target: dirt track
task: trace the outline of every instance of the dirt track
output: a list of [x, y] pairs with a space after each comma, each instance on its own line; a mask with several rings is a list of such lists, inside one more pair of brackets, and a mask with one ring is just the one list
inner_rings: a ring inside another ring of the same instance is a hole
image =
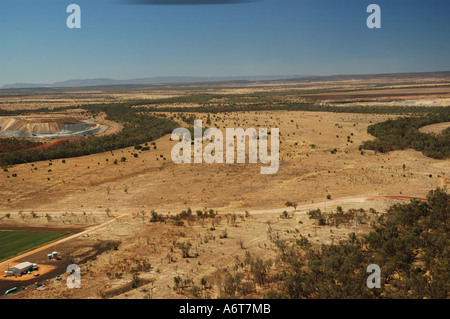
[[[65, 282], [57, 283], [53, 280], [47, 281], [48, 279], [52, 279], [57, 275], [64, 274], [68, 264], [66, 259], [55, 261], [50, 261], [46, 259], [46, 254], [54, 250], [70, 255], [73, 252], [78, 251], [77, 255], [79, 256], [80, 252], [93, 247], [95, 251], [93, 255], [83, 257], [83, 261], [77, 260], [75, 263], [89, 267], [93, 261], [93, 257], [103, 252], [94, 247], [99, 240], [106, 239], [110, 241], [114, 239], [120, 239], [124, 234], [129, 242], [131, 238], [141, 238], [143, 235], [140, 228], [140, 219], [136, 212], [132, 212], [119, 215], [110, 220], [39, 248], [11, 259], [0, 264], [0, 271], [6, 269], [8, 262], [15, 263], [26, 261], [33, 261], [43, 268], [39, 269], [40, 276], [36, 278], [28, 276], [21, 277], [20, 281], [0, 280], [0, 292], [4, 291], [10, 288], [31, 285], [35, 282], [41, 282], [48, 286], [48, 291], [44, 294], [41, 293], [36, 295], [42, 297], [49, 296], [55, 292], [55, 287], [60, 287], [64, 292]], [[315, 228], [308, 224], [299, 225], [297, 222], [298, 219], [308, 220], [307, 211], [318, 208], [328, 210], [340, 205], [344, 207], [353, 206], [363, 207], [369, 205], [372, 207], [378, 207], [372, 201], [387, 199], [390, 200], [405, 200], [415, 198], [406, 196], [397, 196], [379, 196], [369, 197], [369, 196], [345, 198], [316, 202], [316, 203], [297, 205], [295, 212], [295, 220], [296, 226], [302, 233], [306, 234], [316, 232]], [[294, 207], [281, 207], [271, 209], [249, 210], [250, 216], [256, 215], [253, 220], [249, 219], [249, 225], [243, 228], [237, 227], [233, 231], [255, 232], [254, 227], [262, 227], [256, 224], [263, 224], [262, 228], [267, 227], [265, 223], [269, 215], [277, 220], [280, 213], [284, 211], [294, 212]], [[160, 296], [170, 297], [171, 289], [164, 291], [173, 279], [173, 274], [170, 269], [160, 268], [161, 272], [158, 276], [158, 293], [163, 294]], [[255, 233], [246, 241], [248, 246], [261, 247], [259, 241], [267, 238], [265, 232], [260, 230]], [[120, 248], [119, 252], [122, 258], [141, 258], [133, 253], [131, 256], [126, 253], [134, 251], [131, 247], [137, 244], [140, 248], [139, 239], [134, 244], [130, 243], [126, 246]], [[220, 260], [225, 263], [225, 256], [220, 254], [220, 250], [214, 250], [210, 253], [215, 255], [208, 256], [201, 254], [208, 260], [214, 260], [214, 264]], [[100, 276], [105, 277], [104, 272], [109, 271], [102, 268], [103, 273], [91, 276], [85, 275], [86, 285], [96, 285], [95, 280], [96, 276]], [[172, 242], [174, 238], [168, 239], [167, 234], [159, 232], [151, 235], [159, 239], [150, 239], [152, 240]], [[111, 261], [106, 261], [112, 255], [108, 254], [97, 259], [107, 270], [111, 265]], [[235, 210], [237, 211], [223, 211], [218, 213], [222, 216], [231, 213], [243, 216], [245, 211]], [[95, 290], [92, 286], [87, 286], [84, 291], [90, 294], [95, 294]], [[142, 279], [149, 280], [153, 280], [154, 273], [149, 273]], [[114, 291], [114, 285], [103, 288], [106, 292]], [[344, 228], [339, 230], [333, 229], [337, 237], [339, 232], [345, 232]], [[31, 292], [26, 291], [27, 296], [30, 292], [34, 297], [34, 287], [30, 286]], [[228, 245], [235, 246], [234, 240], [227, 241]], [[231, 233], [231, 238], [239, 238], [240, 235]], [[153, 259], [152, 264], [160, 260], [160, 256]], [[127, 229], [125, 233], [118, 231], [122, 227]], [[272, 222], [275, 228], [281, 227], [276, 222]], [[156, 230], [155, 225], [149, 226], [149, 232], [152, 229]], [[150, 254], [144, 253], [145, 258], [152, 258]], [[171, 229], [168, 234], [172, 234], [178, 230]], [[202, 259], [202, 263], [207, 267], [207, 261]], [[137, 222], [139, 226], [129, 227]], [[113, 234], [111, 230], [108, 226], [113, 226]], [[198, 229], [204, 229], [200, 224]], [[114, 266], [119, 261], [113, 261]], [[121, 223], [114, 223], [122, 219]], [[226, 251], [231, 248], [225, 247]], [[173, 227], [168, 224], [166, 227]], [[96, 232], [103, 229], [105, 231]], [[149, 236], [147, 232], [145, 236]], [[325, 237], [329, 237], [328, 233]], [[209, 270], [205, 273], [209, 274]]]
[[[286, 207], [270, 209], [256, 210], [252, 210], [248, 211], [251, 214], [262, 214], [279, 213], [283, 211], [291, 212], [292, 211], [300, 212], [304, 210], [316, 209], [324, 206], [325, 205], [333, 205], [347, 203], [353, 203], [364, 202], [370, 200], [383, 198], [406, 199], [426, 200], [425, 198], [421, 198], [408, 196], [374, 196], [370, 197], [356, 197], [331, 200], [309, 204], [300, 205], [295, 208], [293, 207]], [[103, 228], [121, 218], [134, 214], [130, 212], [122, 214], [106, 222], [58, 240], [25, 253], [0, 263], [0, 270], [6, 265], [16, 263], [29, 256], [63, 243]], [[229, 212], [219, 212], [224, 215], [230, 213], [243, 214], [247, 211], [231, 211]], [[20, 227], [16, 228], [10, 227], [10, 229], [18, 230]], [[29, 230], [31, 227], [21, 227], [25, 229]]]

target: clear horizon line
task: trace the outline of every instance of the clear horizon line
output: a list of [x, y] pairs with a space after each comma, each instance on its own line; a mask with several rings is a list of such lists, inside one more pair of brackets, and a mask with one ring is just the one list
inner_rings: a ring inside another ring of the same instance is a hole
[[[416, 71], [394, 72], [368, 73], [350, 73], [318, 75], [302, 75], [298, 74], [288, 75], [273, 74], [267, 75], [228, 75], [206, 76], [197, 75], [193, 76], [186, 75], [172, 76], [162, 76], [140, 77], [125, 79], [119, 79], [104, 77], [80, 78], [75, 78], [52, 82], [54, 83], [20, 82], [3, 84], [0, 89], [14, 89], [37, 88], [58, 88], [57, 84], [66, 82], [77, 81], [89, 81], [100, 80], [120, 82], [137, 81], [142, 80], [161, 79], [191, 78], [194, 80], [199, 78], [199, 82], [204, 82], [200, 79], [218, 79], [209, 81], [207, 82], [213, 82], [234, 81], [232, 80], [218, 80], [221, 78], [250, 78], [279, 77], [275, 80], [283, 80], [320, 77], [327, 78], [325, 77], [348, 76], [373, 76], [390, 75], [413, 74], [442, 73], [450, 72], [450, 70], [443, 70], [439, 71], [435, 70], [436, 71]], [[167, 83], [163, 82], [147, 83], [141, 83], [127, 84], [130, 85], [173, 84], [194, 83], [196, 81], [188, 81], [186, 82], [182, 81], [180, 82], [173, 82]], [[84, 85], [87, 86], [100, 86], [123, 85], [128, 85], [125, 83], [123, 84], [98, 84]], [[30, 85], [29, 87], [25, 86], [21, 87], [7, 87], [10, 86], [19, 86], [21, 85]], [[75, 87], [83, 87], [83, 85], [75, 85]], [[253, 81], [259, 81], [254, 79], [253, 79]]]

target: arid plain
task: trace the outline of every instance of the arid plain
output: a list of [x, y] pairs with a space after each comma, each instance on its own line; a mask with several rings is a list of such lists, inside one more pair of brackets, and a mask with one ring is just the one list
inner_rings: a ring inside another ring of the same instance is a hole
[[[189, 127], [182, 117], [201, 119], [204, 126], [220, 128], [225, 136], [225, 128], [280, 128], [280, 160], [278, 173], [271, 175], [260, 175], [261, 164], [174, 164], [171, 158], [171, 151], [176, 142], [170, 139], [170, 134], [148, 142], [151, 149], [144, 151], [131, 147], [79, 157], [13, 165], [0, 172], [0, 229], [25, 227], [73, 229], [73, 233], [86, 232], [48, 248], [61, 250], [64, 256], [60, 266], [70, 261], [81, 265], [82, 289], [68, 289], [64, 281], [55, 281], [53, 275], [42, 281], [47, 289], [38, 292], [33, 286], [4, 298], [215, 298], [226, 295], [223, 290], [225, 274], [237, 267], [250, 255], [273, 260], [272, 269], [275, 273], [277, 256], [273, 235], [295, 242], [300, 236], [307, 236], [313, 245], [328, 244], [348, 237], [355, 229], [354, 223], [348, 222], [338, 227], [318, 226], [307, 216], [307, 211], [318, 208], [326, 212], [335, 211], [339, 205], [344, 211], [363, 208], [358, 234], [368, 233], [373, 221], [391, 204], [409, 200], [383, 197], [392, 196], [425, 198], [429, 191], [438, 187], [446, 188], [449, 182], [450, 159], [431, 159], [413, 148], [383, 153], [358, 148], [364, 141], [376, 139], [366, 131], [369, 125], [400, 117], [405, 114], [345, 112], [345, 107], [382, 105], [387, 107], [418, 106], [428, 107], [447, 106], [450, 99], [450, 76], [430, 74], [392, 77], [347, 77], [322, 80], [299, 80], [268, 82], [193, 84], [125, 88], [119, 87], [46, 90], [37, 93], [30, 91], [0, 92], [0, 107], [5, 110], [32, 110], [42, 107], [74, 107], [77, 116], [90, 119], [90, 115], [82, 111], [82, 105], [147, 99], [154, 102], [149, 107], [164, 108], [161, 112], [148, 113], [173, 119], [183, 127]], [[175, 215], [189, 208], [194, 212], [212, 210], [218, 214], [212, 218], [196, 218], [177, 223], [151, 221], [153, 211], [161, 215]], [[306, 102], [325, 107], [323, 111], [268, 109], [252, 111], [244, 108], [263, 103], [278, 105], [284, 103]], [[252, 285], [252, 277], [247, 277], [249, 296], [256, 298], [264, 297], [271, 285]], [[229, 112], [192, 112], [193, 108], [210, 106], [235, 107]], [[107, 120], [102, 114], [95, 119], [112, 127], [110, 135], [121, 129], [121, 125]], [[190, 258], [183, 258], [182, 242], [190, 244]], [[437, 134], [448, 126], [442, 123], [427, 131]], [[58, 117], [75, 116], [72, 110], [59, 110]], [[191, 97], [214, 95], [206, 104]], [[48, 251], [40, 250], [34, 256], [44, 256]], [[287, 202], [296, 203], [295, 208], [286, 206]]]

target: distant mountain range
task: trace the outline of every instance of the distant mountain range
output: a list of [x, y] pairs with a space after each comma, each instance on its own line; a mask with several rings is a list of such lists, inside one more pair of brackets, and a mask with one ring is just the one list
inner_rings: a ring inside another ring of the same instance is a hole
[[244, 81], [300, 81], [332, 81], [353, 79], [386, 78], [414, 78], [419, 79], [424, 77], [445, 78], [450, 77], [450, 71], [439, 71], [435, 72], [422, 72], [400, 73], [370, 74], [327, 75], [323, 76], [299, 75], [281, 75], [259, 76], [232, 76], [210, 77], [190, 77], [176, 76], [162, 77], [140, 78], [125, 80], [118, 80], [107, 78], [83, 79], [75, 79], [47, 84], [23, 83], [8, 84], [1, 87], [0, 89], [46, 88], [58, 88], [81, 87], [101, 86], [124, 85], [138, 85], [192, 83], [219, 82]]
[[212, 82], [235, 81], [252, 81], [275, 80], [297, 78], [302, 78], [307, 77], [302, 75], [280, 76], [247, 76], [201, 77], [161, 77], [141, 78], [126, 80], [118, 80], [107, 78], [83, 79], [75, 79], [47, 84], [23, 83], [7, 84], [1, 87], [3, 89], [37, 88], [53, 88], [76, 87], [98, 86], [117, 85], [134, 85], [157, 84], [189, 83], [202, 82]]

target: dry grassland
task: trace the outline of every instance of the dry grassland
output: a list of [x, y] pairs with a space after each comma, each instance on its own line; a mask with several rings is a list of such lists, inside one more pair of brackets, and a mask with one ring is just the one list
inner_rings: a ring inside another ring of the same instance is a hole
[[[67, 242], [59, 248], [71, 262], [80, 263], [82, 271], [82, 289], [67, 289], [65, 281], [47, 280], [45, 291], [37, 291], [32, 287], [7, 297], [14, 298], [175, 298], [192, 297], [191, 288], [195, 285], [200, 287], [202, 277], [212, 289], [202, 289], [198, 297], [220, 297], [225, 272], [242, 263], [247, 254], [276, 261], [277, 257], [273, 236], [292, 242], [305, 235], [313, 244], [332, 243], [345, 238], [355, 229], [352, 223], [338, 227], [316, 226], [301, 205], [312, 204], [326, 212], [335, 211], [336, 207], [383, 211], [396, 200], [381, 199], [362, 201], [361, 197], [385, 195], [400, 195], [425, 197], [429, 190], [447, 185], [450, 161], [431, 159], [414, 150], [397, 151], [384, 154], [367, 151], [362, 152], [357, 148], [363, 141], [373, 139], [367, 132], [367, 126], [396, 116], [392, 115], [316, 112], [258, 111], [210, 115], [211, 126], [220, 127], [225, 137], [225, 128], [280, 128], [280, 169], [275, 175], [260, 175], [260, 167], [265, 164], [174, 164], [171, 159], [171, 151], [176, 142], [167, 135], [151, 143], [148, 151], [138, 151], [132, 147], [83, 157], [16, 165], [0, 172], [0, 225], [20, 226], [29, 225], [46, 227], [75, 226], [83, 228], [101, 224], [124, 213], [128, 215], [94, 231]], [[216, 218], [186, 222], [182, 227], [170, 223], [150, 223], [150, 213], [153, 209], [160, 214], [176, 214], [189, 207], [194, 210], [212, 209], [220, 214]], [[157, 92], [136, 91], [129, 94], [97, 92], [91, 96], [83, 95], [90, 104], [104, 97], [126, 99], [184, 95], [190, 90], [161, 90]], [[279, 82], [276, 86], [260, 83], [239, 88], [227, 87], [216, 88], [214, 92], [233, 94], [290, 90], [294, 84]], [[375, 85], [374, 81], [349, 80], [323, 83], [295, 84], [298, 89], [353, 87], [368, 88]], [[39, 106], [31, 97], [18, 97], [2, 102], [5, 108]], [[279, 218], [287, 201], [296, 202], [300, 207], [288, 219]], [[378, 213], [367, 216], [358, 227], [359, 235], [368, 232]], [[177, 243], [191, 242], [190, 258], [183, 258]], [[251, 296], [263, 298], [268, 287], [256, 286]], [[402, 81], [391, 84], [398, 87], [398, 95], [411, 93]], [[176, 275], [186, 282], [185, 289], [173, 290]], [[51, 105], [73, 105], [74, 100], [65, 98]], [[208, 114], [196, 113], [194, 118], [202, 120], [205, 128]], [[141, 281], [132, 289], [133, 274], [137, 271]], [[229, 213], [238, 215], [236, 226], [229, 222]], [[294, 94], [286, 100], [311, 98]], [[432, 88], [429, 94], [441, 94], [442, 88]], [[37, 219], [30, 217], [30, 211], [38, 213]], [[317, 103], [332, 100], [330, 95]], [[437, 86], [448, 82], [435, 80]], [[245, 216], [245, 211], [259, 211]], [[418, 81], [408, 85], [425, 85]], [[77, 98], [76, 105], [86, 101]], [[341, 92], [339, 99], [346, 99]]]

